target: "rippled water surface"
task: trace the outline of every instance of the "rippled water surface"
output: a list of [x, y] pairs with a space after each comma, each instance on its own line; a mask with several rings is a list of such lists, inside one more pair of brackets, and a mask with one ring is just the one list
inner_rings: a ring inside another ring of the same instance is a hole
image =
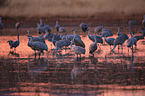
[[[20, 36], [20, 44], [16, 51], [10, 50], [10, 47], [7, 42], [9, 40], [17, 40], [17, 36], [0, 36], [0, 58], [1, 56], [0, 63], [0, 72], [1, 76], [0, 81], [1, 82], [0, 93], [2, 95], [30, 95], [53, 96], [69, 96], [67, 95], [74, 96], [74, 95], [81, 96], [144, 96], [145, 92], [145, 85], [144, 87], [145, 81], [145, 44], [144, 40], [138, 41], [137, 49], [132, 53], [130, 48], [128, 54], [128, 49], [126, 46], [126, 42], [124, 43], [123, 50], [121, 48], [118, 52], [118, 48], [115, 49], [115, 53], [110, 52], [110, 46], [106, 44], [101, 45], [95, 53], [94, 57], [90, 56], [88, 51], [89, 45], [93, 42], [88, 39], [87, 35], [81, 39], [85, 42], [86, 48], [86, 54], [81, 57], [83, 58], [76, 58], [76, 56], [71, 49], [63, 49], [59, 52], [61, 53], [57, 53], [51, 49], [51, 44], [49, 41], [45, 41], [48, 46], [49, 50], [43, 54], [41, 54], [41, 58], [39, 61], [38, 56], [34, 59], [34, 52], [31, 48], [26, 45], [28, 41], [26, 36]], [[116, 38], [116, 34], [112, 37]], [[52, 48], [56, 48], [53, 45]]]

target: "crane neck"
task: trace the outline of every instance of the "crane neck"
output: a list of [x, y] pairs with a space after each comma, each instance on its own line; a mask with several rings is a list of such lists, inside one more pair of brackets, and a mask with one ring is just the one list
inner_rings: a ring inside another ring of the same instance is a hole
[[28, 32], [27, 30], [28, 34], [27, 37], [29, 37], [30, 33], [29, 29]]
[[89, 38], [90, 36], [90, 31], [89, 29], [88, 36]]
[[40, 19], [40, 26], [42, 23], [42, 19]]
[[130, 32], [131, 38], [134, 38], [133, 34], [131, 33], [133, 32]]
[[58, 21], [56, 21], [56, 25], [58, 25]]
[[120, 33], [120, 28], [118, 28], [118, 33]]
[[17, 37], [19, 42], [19, 35]]
[[73, 40], [71, 42], [71, 48], [73, 48], [72, 44]]
[[104, 31], [104, 24], [102, 27], [102, 31]]
[[97, 39], [96, 35], [94, 36], [95, 42], [96, 43], [97, 43]]
[[30, 42], [32, 44], [33, 44], [32, 40], [33, 38], [32, 36]]

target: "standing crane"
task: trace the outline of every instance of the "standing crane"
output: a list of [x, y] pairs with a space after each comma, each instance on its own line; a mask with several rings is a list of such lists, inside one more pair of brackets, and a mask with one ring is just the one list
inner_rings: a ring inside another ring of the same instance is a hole
[[21, 24], [19, 23], [21, 22], [17, 22], [15, 25], [16, 29], [17, 27], [17, 31], [18, 33], [18, 29], [19, 29]]
[[55, 29], [59, 32], [60, 24], [59, 26], [58, 21], [56, 21]]
[[119, 50], [119, 45], [121, 45], [123, 51], [123, 47], [122, 46], [123, 44], [128, 38], [127, 39], [128, 35], [127, 37], [125, 33], [124, 35], [121, 35], [117, 37], [114, 41], [114, 46], [112, 50], [110, 51], [115, 52], [113, 50], [115, 49], [118, 44], [118, 52]]
[[92, 53], [94, 57], [94, 53], [97, 49], [97, 40], [96, 35], [94, 36], [95, 42], [92, 43], [89, 47], [89, 52], [91, 55]]
[[2, 31], [4, 26], [1, 20], [1, 16], [0, 19], [0, 28]]
[[77, 59], [79, 54], [81, 59], [81, 54], [85, 54], [86, 51], [85, 48], [84, 48], [80, 46], [72, 46], [72, 41], [71, 43], [71, 47], [73, 51], [77, 56]]
[[110, 49], [111, 49], [111, 45], [114, 45], [114, 40], [116, 39], [112, 38], [107, 38], [107, 40], [105, 35], [105, 41], [110, 45]]
[[80, 27], [84, 33], [85, 32], [88, 30], [88, 25], [85, 23], [81, 23], [80, 26]]
[[46, 52], [48, 49], [47, 45], [46, 44], [39, 41], [32, 42], [33, 38], [34, 37], [30, 37], [31, 40], [30, 43], [31, 48], [38, 51], [39, 53], [39, 58], [40, 60], [41, 51], [43, 54], [44, 49]]
[[134, 32], [130, 31], [131, 38], [129, 38], [127, 42], [128, 51], [129, 53], [129, 47], [132, 48], [132, 53], [133, 51], [133, 45], [135, 44], [136, 46], [137, 39], [134, 38], [133, 33]]
[[145, 27], [145, 14], [144, 16], [144, 20], [143, 18], [142, 23], [143, 27]]
[[17, 35], [18, 40], [16, 41], [12, 41], [14, 42], [10, 41], [13, 42], [11, 44], [11, 48], [10, 46], [11, 50], [13, 47], [16, 52], [16, 47], [18, 47], [20, 43], [19, 39], [19, 35]]

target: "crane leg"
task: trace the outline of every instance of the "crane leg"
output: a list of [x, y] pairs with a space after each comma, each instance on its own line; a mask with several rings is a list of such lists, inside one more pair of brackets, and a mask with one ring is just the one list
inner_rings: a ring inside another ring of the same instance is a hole
[[133, 52], [133, 45], [132, 47], [132, 54]]
[[39, 58], [40, 60], [40, 55], [41, 53], [39, 51]]
[[123, 46], [121, 44], [122, 51], [123, 53]]
[[36, 57], [36, 50], [35, 52], [35, 59]]

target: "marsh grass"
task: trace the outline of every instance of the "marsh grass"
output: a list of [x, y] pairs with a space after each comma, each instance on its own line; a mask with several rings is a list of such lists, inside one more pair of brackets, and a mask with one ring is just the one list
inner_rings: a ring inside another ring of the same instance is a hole
[[6, 7], [0, 9], [1, 16], [16, 17], [22, 16], [23, 17], [51, 17], [55, 16], [68, 17], [76, 17], [80, 16], [82, 17], [95, 16], [100, 14], [100, 13], [125, 14], [125, 15], [132, 14], [137, 14], [144, 13], [145, 6], [144, 5], [145, 1], [143, 0], [138, 0], [138, 2], [135, 1], [137, 0], [66, 0], [68, 1], [64, 0], [28, 0], [12, 0], [10, 4]]

